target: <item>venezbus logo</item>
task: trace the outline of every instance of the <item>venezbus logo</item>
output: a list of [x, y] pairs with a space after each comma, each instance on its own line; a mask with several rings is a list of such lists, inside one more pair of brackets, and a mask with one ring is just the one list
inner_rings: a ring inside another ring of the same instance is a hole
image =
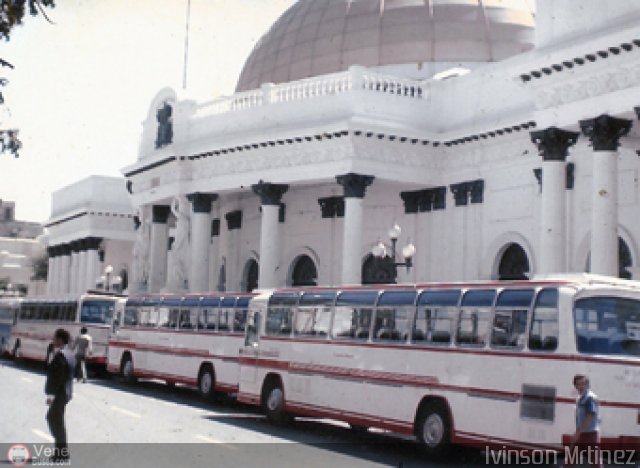
[[30, 458], [30, 453], [28, 449], [25, 445], [21, 444], [15, 444], [10, 447], [8, 451], [7, 457], [10, 463], [15, 466], [25, 466], [29, 462]]

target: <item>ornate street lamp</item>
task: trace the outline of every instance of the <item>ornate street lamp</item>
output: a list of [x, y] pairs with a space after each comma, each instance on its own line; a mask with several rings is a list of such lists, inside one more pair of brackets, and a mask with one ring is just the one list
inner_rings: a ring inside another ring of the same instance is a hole
[[[415, 246], [410, 242], [402, 248], [402, 256], [405, 262], [397, 262], [396, 250], [398, 238], [399, 238], [402, 231], [400, 226], [398, 224], [394, 224], [394, 226], [388, 231], [388, 235], [391, 241], [391, 252], [390, 256], [394, 266], [394, 280], [397, 273], [396, 267], [405, 266], [408, 273], [412, 265], [412, 260], [416, 252]], [[371, 252], [374, 257], [378, 259], [383, 259], [388, 255], [386, 246], [380, 239], [377, 244], [372, 248]]]

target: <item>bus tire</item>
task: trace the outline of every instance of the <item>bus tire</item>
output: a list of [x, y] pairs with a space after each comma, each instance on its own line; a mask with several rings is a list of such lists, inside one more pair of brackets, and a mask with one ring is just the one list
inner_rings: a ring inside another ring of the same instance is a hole
[[267, 420], [273, 424], [282, 425], [292, 421], [292, 417], [285, 412], [285, 397], [282, 384], [278, 378], [272, 378], [265, 383], [262, 395], [262, 401]]
[[446, 407], [442, 403], [432, 402], [424, 405], [419, 411], [416, 420], [416, 425], [415, 430], [417, 438], [426, 454], [433, 457], [438, 457], [444, 455], [450, 447], [450, 432], [451, 424]]
[[135, 383], [136, 379], [134, 373], [134, 369], [133, 362], [132, 358], [128, 352], [122, 357], [120, 369], [120, 374], [123, 382], [128, 383]]
[[206, 365], [201, 368], [198, 377], [198, 391], [201, 397], [206, 400], [210, 401], [214, 400], [215, 394], [215, 374], [212, 367], [210, 365]]

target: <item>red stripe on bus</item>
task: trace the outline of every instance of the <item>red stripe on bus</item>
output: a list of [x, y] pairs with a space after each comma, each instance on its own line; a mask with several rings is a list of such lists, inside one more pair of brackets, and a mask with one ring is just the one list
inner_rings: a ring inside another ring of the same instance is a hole
[[119, 328], [122, 330], [127, 330], [139, 332], [149, 332], [172, 333], [178, 335], [195, 335], [213, 337], [227, 337], [244, 338], [244, 330], [236, 333], [231, 333], [227, 332], [223, 333], [216, 331], [191, 331], [179, 329], [171, 329], [151, 328], [153, 327], [145, 328], [131, 327], [127, 326], [123, 326]]
[[110, 341], [108, 345], [117, 348], [121, 348], [134, 349], [142, 351], [155, 352], [163, 354], [170, 354], [182, 356], [190, 356], [212, 358], [226, 361], [239, 362], [239, 356], [219, 355], [210, 353], [208, 350], [202, 349], [184, 348], [156, 345], [151, 345], [125, 341]]
[[389, 349], [394, 349], [415, 352], [435, 352], [444, 353], [485, 355], [525, 359], [539, 359], [556, 360], [577, 362], [591, 362], [632, 366], [636, 366], [640, 367], [640, 359], [623, 356], [619, 358], [592, 356], [574, 355], [564, 354], [527, 352], [523, 351], [518, 352], [486, 349], [473, 349], [457, 348], [445, 346], [434, 346], [430, 347], [404, 344], [371, 343], [363, 342], [353, 342], [346, 340], [324, 340], [306, 339], [282, 337], [263, 336], [259, 339], [266, 341], [279, 341], [300, 343], [358, 347], [368, 348]]

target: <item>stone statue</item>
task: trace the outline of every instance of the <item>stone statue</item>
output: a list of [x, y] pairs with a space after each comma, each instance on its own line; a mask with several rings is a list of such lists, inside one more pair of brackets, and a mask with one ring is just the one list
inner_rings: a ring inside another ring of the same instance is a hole
[[172, 106], [165, 102], [163, 107], [158, 110], [156, 115], [158, 123], [157, 136], [155, 143], [155, 147], [158, 148], [171, 144], [173, 139], [172, 116]]
[[175, 233], [169, 258], [169, 274], [168, 289], [173, 292], [176, 292], [188, 289], [187, 281], [190, 262], [190, 242], [189, 238], [190, 228], [190, 204], [185, 195], [175, 197], [171, 205], [171, 210], [176, 219]]
[[149, 219], [145, 219], [144, 209], [139, 209], [134, 219], [134, 224], [136, 231], [136, 239], [133, 248], [133, 259], [132, 272], [133, 280], [132, 284], [134, 289], [138, 291], [145, 291], [148, 283], [149, 275], [149, 258], [150, 236], [150, 226]]

